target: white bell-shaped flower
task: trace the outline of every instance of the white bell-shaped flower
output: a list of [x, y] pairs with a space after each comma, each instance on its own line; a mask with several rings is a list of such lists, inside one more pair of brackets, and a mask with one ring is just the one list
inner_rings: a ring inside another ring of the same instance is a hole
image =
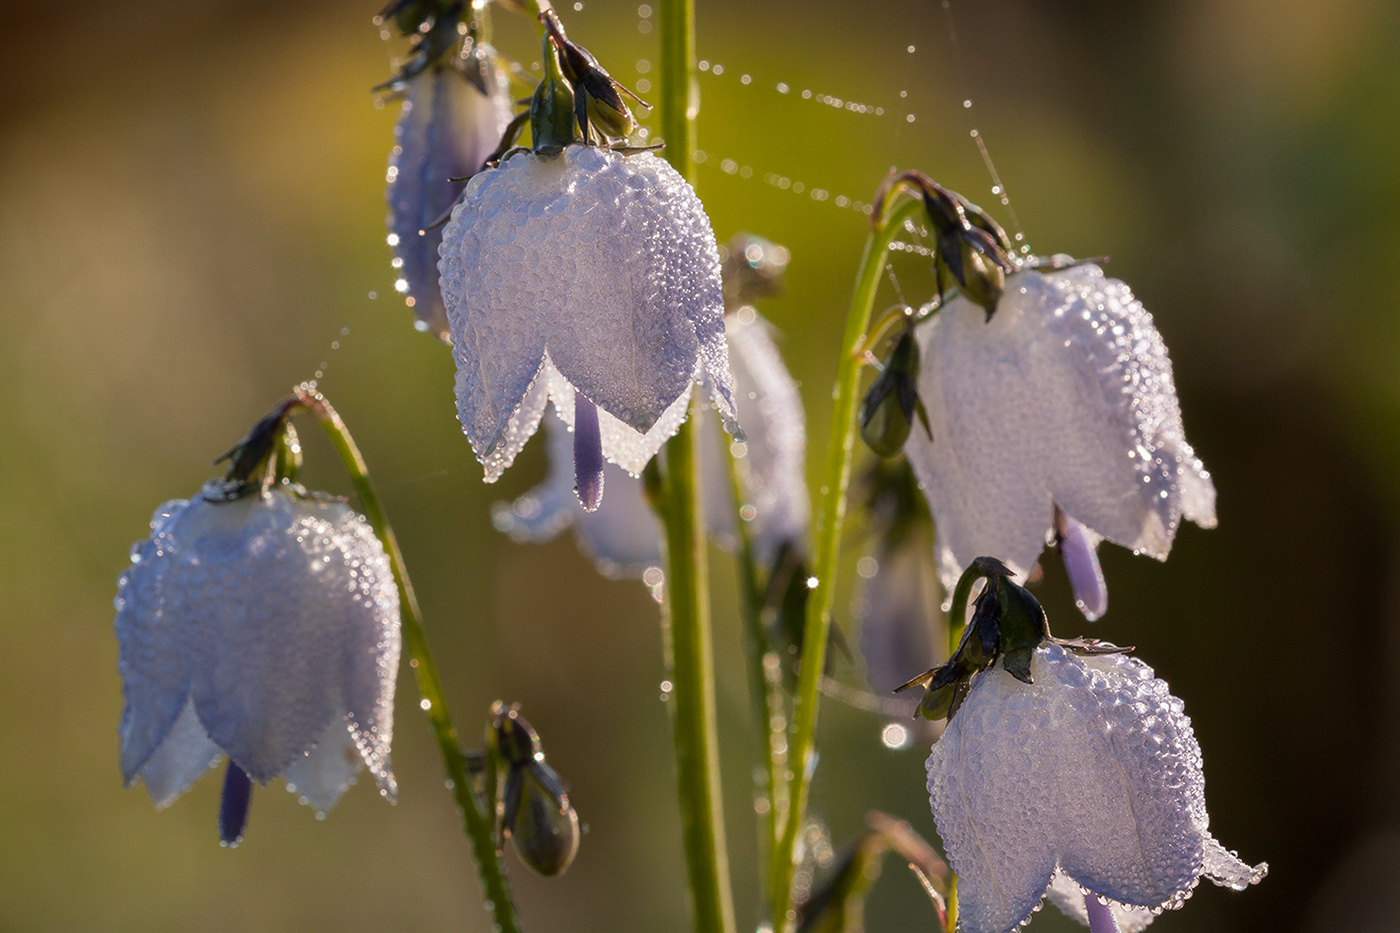
[[319, 812], [332, 807], [363, 765], [369, 768], [387, 799], [397, 794], [390, 759], [395, 684], [401, 645], [398, 591], [386, 554], [365, 520], [341, 501], [299, 498], [276, 488], [229, 501], [196, 498], [168, 502], [155, 511], [150, 538], [132, 547], [132, 565], [120, 578], [115, 622], [125, 703], [120, 728], [122, 773], [128, 786], [140, 776], [158, 807], [167, 806], [224, 754], [259, 785], [280, 776]]
[[[797, 386], [784, 365], [772, 335], [771, 324], [746, 307], [724, 320], [735, 394], [747, 407], [749, 428], [739, 465], [740, 482], [754, 514], [748, 524], [756, 556], [763, 563], [771, 562], [784, 543], [804, 541], [811, 510], [805, 480], [805, 419]], [[497, 527], [519, 541], [545, 541], [572, 525], [581, 546], [606, 576], [639, 578], [648, 567], [660, 566], [662, 529], [644, 496], [640, 480], [609, 464], [603, 473], [608, 494], [598, 509], [587, 512], [574, 494], [573, 441], [567, 425], [551, 414], [544, 419], [550, 469], [544, 482], [514, 502], [497, 504], [492, 514]], [[733, 544], [735, 512], [723, 439], [714, 424], [700, 435], [699, 458], [706, 527], [723, 547]]]
[[[1091, 618], [1107, 607], [1094, 549], [1102, 538], [1164, 560], [1182, 516], [1206, 528], [1215, 526], [1215, 490], [1208, 474], [1185, 439], [1168, 352], [1148, 313], [1123, 282], [1108, 278], [1092, 263], [1053, 272], [1023, 271], [1011, 275], [990, 322], [984, 309], [960, 297], [950, 302], [920, 331], [922, 366], [918, 386], [933, 432], [912, 431], [905, 449], [927, 496], [937, 529], [937, 552], [945, 587], [978, 555], [994, 554], [1021, 576], [1028, 572], [1052, 534], [1061, 539], [1081, 607]], [[1067, 521], [1056, 522], [1057, 507]]]
[[595, 509], [601, 499], [604, 458], [636, 475], [685, 419], [693, 383], [702, 378], [728, 428], [737, 430], [725, 342], [718, 253], [710, 223], [691, 186], [664, 161], [646, 153], [627, 156], [598, 147], [572, 145], [555, 156], [521, 152], [472, 178], [446, 229], [440, 251], [441, 286], [452, 330], [459, 418], [490, 482], [497, 478], [536, 430], [548, 399], [571, 428], [580, 415], [574, 443], [576, 479], [584, 505]]
[[395, 145], [391, 152], [387, 176], [388, 228], [397, 276], [395, 287], [416, 314], [419, 328], [449, 340], [450, 330], [439, 286], [438, 251], [442, 236], [442, 220], [466, 185], [465, 178], [478, 172], [500, 143], [513, 109], [505, 73], [495, 65], [491, 51], [479, 47], [469, 60], [429, 68], [402, 81], [403, 108], [395, 127]]
[[1059, 872], [1088, 893], [1123, 906], [1156, 910], [1180, 907], [1202, 877], [1238, 890], [1263, 878], [1267, 865], [1249, 866], [1224, 849], [1208, 832], [1201, 754], [1182, 704], [1144, 663], [1120, 654], [1081, 656], [1049, 642], [1036, 649], [1031, 662], [1032, 684], [1023, 683], [997, 664], [974, 676], [969, 694], [928, 757], [928, 784], [933, 814], [958, 881], [959, 929], [968, 933], [1009, 933], [1026, 923]]

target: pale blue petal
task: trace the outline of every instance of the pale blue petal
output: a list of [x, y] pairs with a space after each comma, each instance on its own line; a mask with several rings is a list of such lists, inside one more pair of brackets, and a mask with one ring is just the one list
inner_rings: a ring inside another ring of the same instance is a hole
[[788, 371], [774, 342], [772, 325], [746, 308], [727, 319], [729, 353], [737, 396], [744, 411], [747, 434], [738, 468], [747, 503], [756, 509], [750, 526], [755, 552], [761, 562], [770, 563], [784, 544], [806, 542], [810, 520], [810, 499], [805, 480], [805, 416], [797, 386]]
[[1184, 438], [1169, 359], [1152, 319], [1121, 282], [1105, 279], [1101, 270], [1090, 264], [1051, 274], [1028, 271], [1011, 275], [993, 320], [963, 298], [951, 302], [920, 332], [924, 361], [918, 388], [931, 422], [933, 441], [921, 430], [913, 431], [905, 448], [931, 505], [938, 531], [938, 553], [946, 586], [975, 556], [992, 554], [1023, 575], [1033, 565], [1051, 528], [1054, 502], [1101, 537], [1164, 559], [1182, 514], [1208, 527], [1214, 523], [1214, 491], [1209, 478]]
[[363, 766], [362, 757], [344, 717], [338, 717], [328, 725], [314, 748], [297, 758], [284, 772], [288, 790], [298, 795], [301, 800], [322, 814], [333, 808]]
[[157, 808], [165, 808], [200, 777], [217, 763], [222, 753], [208, 736], [198, 719], [192, 703], [187, 702], [155, 752], [149, 758], [140, 770], [140, 776]]
[[[221, 522], [189, 545], [191, 568], [186, 586], [199, 590], [205, 610], [194, 646], [194, 676], [190, 690], [200, 719], [212, 739], [259, 784], [274, 778], [316, 742], [327, 725], [347, 707], [347, 659], [353, 651], [381, 643], [385, 625], [397, 625], [397, 603], [377, 598], [389, 573], [382, 549], [369, 546], [359, 529], [363, 521], [342, 502], [299, 500], [280, 492], [203, 507], [217, 512]], [[360, 662], [376, 669], [382, 658], [373, 656]], [[389, 608], [394, 610], [392, 622], [382, 618]]]
[[391, 154], [386, 195], [390, 211], [388, 221], [398, 277], [422, 327], [447, 340], [450, 331], [439, 287], [438, 252], [443, 226], [434, 224], [450, 209], [466, 182], [450, 180], [475, 175], [498, 145], [512, 112], [504, 74], [494, 67], [483, 68], [487, 93], [483, 93], [455, 65], [427, 70], [407, 80], [403, 92], [403, 108], [395, 128], [395, 146]]
[[115, 622], [124, 705], [120, 727], [121, 767], [125, 784], [130, 785], [168, 734], [187, 702], [190, 673], [188, 658], [188, 610], [184, 592], [166, 578], [177, 560], [178, 537], [172, 532], [190, 503], [174, 499], [157, 509], [151, 523], [151, 537], [134, 545], [131, 552], [132, 565], [121, 575], [115, 604], [117, 609]]

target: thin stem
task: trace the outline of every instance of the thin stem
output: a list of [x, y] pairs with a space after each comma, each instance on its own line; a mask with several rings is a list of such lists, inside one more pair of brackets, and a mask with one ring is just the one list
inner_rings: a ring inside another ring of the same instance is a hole
[[[697, 404], [677, 435], [667, 442], [663, 517], [666, 530], [666, 586], [669, 621], [667, 644], [672, 673], [672, 708], [683, 835], [696, 929], [700, 933], [733, 933], [734, 914], [723, 825], [719, 771], [712, 642], [708, 600], [708, 575], [703, 530], [700, 524], [697, 446], [699, 423]], [[691, 106], [691, 90], [696, 74], [693, 0], [659, 0], [658, 9], [660, 40], [660, 87], [659, 114], [667, 161], [687, 180], [694, 183], [695, 122], [699, 106]]]
[[427, 715], [436, 736], [456, 802], [462, 814], [464, 832], [472, 848], [486, 896], [486, 908], [492, 913], [498, 933], [518, 933], [521, 929], [506, 877], [502, 854], [494, 842], [493, 821], [482, 808], [474, 793], [457, 735], [444, 700], [443, 693], [427, 643], [420, 610], [400, 548], [370, 480], [367, 465], [343, 421], [324, 396], [303, 386], [295, 390], [296, 401], [323, 426], [350, 476], [366, 516], [389, 557], [399, 591], [403, 630], [411, 653], [410, 667], [414, 670]]
[[984, 577], [974, 564], [965, 570], [956, 583], [950, 606], [948, 621], [948, 657], [952, 658], [956, 653], [965, 631], [967, 617], [966, 612], [972, 588], [976, 581]]
[[1086, 892], [1083, 897], [1091, 933], [1119, 933], [1119, 926], [1111, 908], [1102, 902], [1094, 895]]
[[704, 534], [699, 521], [696, 443], [700, 418], [697, 404], [687, 421], [665, 447], [667, 470], [664, 484], [666, 559], [667, 656], [683, 838], [696, 933], [733, 933], [734, 921], [722, 812], [714, 687], [714, 667], [708, 597], [708, 579]]
[[780, 933], [790, 927], [796, 916], [789, 905], [796, 846], [804, 818], [809, 784], [814, 765], [813, 745], [828, 636], [838, 554], [851, 468], [863, 344], [891, 242], [923, 205], [917, 200], [907, 200], [887, 215], [878, 216], [865, 248], [851, 302], [839, 360], [827, 460], [816, 518], [816, 548], [813, 567], [815, 585], [809, 597], [802, 641], [803, 654], [795, 704], [787, 814], [782, 836], [771, 860], [771, 889], [774, 908], [773, 928]]
[[[763, 865], [776, 845], [782, 817], [785, 810], [785, 789], [780, 777], [778, 760], [775, 753], [773, 724], [782, 722], [783, 700], [780, 688], [781, 677], [770, 676], [769, 665], [779, 663], [777, 656], [768, 651], [768, 640], [763, 621], [763, 593], [748, 524], [744, 516], [745, 497], [738, 459], [731, 454], [726, 459], [735, 513], [734, 518], [738, 547], [737, 560], [746, 659], [749, 669], [751, 712], [760, 768], [757, 793], [767, 804], [767, 810], [760, 822], [759, 864]], [[767, 897], [765, 872], [760, 871], [761, 895]], [[760, 905], [760, 917], [768, 913], [767, 901]], [[729, 442], [726, 435], [721, 442]]]

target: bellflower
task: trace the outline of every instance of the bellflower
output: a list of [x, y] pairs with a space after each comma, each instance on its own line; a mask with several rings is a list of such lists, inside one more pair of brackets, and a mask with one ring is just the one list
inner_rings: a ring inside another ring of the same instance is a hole
[[[757, 559], [770, 564], [783, 544], [804, 539], [809, 516], [809, 500], [805, 483], [805, 419], [796, 385], [784, 365], [772, 337], [770, 324], [748, 308], [726, 317], [727, 341], [736, 397], [753, 406], [743, 457], [739, 461], [741, 483], [754, 513], [749, 525]], [[581, 547], [607, 576], [639, 577], [647, 568], [660, 565], [661, 527], [644, 496], [641, 481], [609, 463], [603, 475], [609, 495], [599, 508], [590, 512], [583, 509], [574, 493], [573, 442], [566, 424], [553, 414], [543, 416], [548, 443], [549, 471], [543, 483], [511, 504], [498, 504], [492, 513], [497, 527], [519, 541], [545, 541], [572, 525]], [[707, 528], [725, 547], [733, 542], [735, 510], [721, 438], [716, 430], [701, 431], [699, 452], [701, 482]]]
[[1215, 491], [1208, 473], [1185, 439], [1168, 353], [1150, 315], [1122, 282], [1108, 278], [1092, 263], [1053, 271], [1023, 270], [1008, 276], [994, 314], [962, 297], [951, 301], [921, 330], [922, 366], [918, 387], [933, 432], [912, 431], [905, 449], [928, 498], [937, 529], [937, 554], [946, 586], [979, 554], [995, 554], [1023, 577], [1051, 536], [1060, 543], [1081, 610], [1092, 619], [1105, 611], [1107, 598], [1094, 549], [1104, 538], [1164, 560], [1183, 516], [1206, 528], [1215, 526]]
[[332, 807], [363, 765], [374, 775], [382, 794], [392, 801], [397, 793], [390, 760], [395, 682], [401, 645], [398, 593], [385, 551], [363, 518], [340, 501], [295, 496], [280, 487], [221, 502], [214, 493], [162, 504], [152, 519], [150, 537], [132, 547], [132, 565], [120, 578], [115, 622], [125, 703], [120, 728], [122, 774], [128, 787], [141, 777], [158, 808], [168, 805], [226, 753], [230, 760], [220, 827], [225, 843], [240, 838], [252, 781], [262, 785], [279, 776], [318, 812]]
[[[855, 611], [860, 623], [859, 645], [865, 664], [866, 682], [875, 695], [886, 696], [919, 672], [932, 667], [947, 655], [947, 634], [940, 608], [942, 590], [931, 554], [933, 529], [907, 462], [877, 458], [861, 482], [868, 518], [875, 536], [874, 546], [857, 567], [864, 580]], [[904, 720], [918, 704], [912, 699], [897, 701], [908, 710], [900, 719]]]
[[500, 143], [512, 112], [505, 73], [495, 64], [490, 50], [477, 46], [465, 60], [457, 57], [394, 82], [403, 97], [403, 108], [395, 128], [395, 143], [387, 172], [388, 238], [394, 254], [393, 265], [399, 274], [395, 286], [418, 317], [418, 327], [448, 340], [450, 331], [439, 287], [438, 250], [442, 237], [441, 222], [465, 186], [465, 178], [478, 172]]
[[[1180, 907], [1202, 877], [1238, 891], [1264, 877], [1267, 865], [1251, 867], [1226, 850], [1209, 834], [1200, 751], [1182, 704], [1145, 664], [1121, 654], [1083, 655], [1049, 639], [1033, 650], [1027, 677], [1018, 678], [999, 662], [973, 675], [968, 694], [928, 758], [928, 785], [933, 813], [959, 885], [959, 929], [968, 933], [1009, 933], [1023, 925], [1060, 875], [1058, 901], [1072, 898], [1075, 887], [1124, 908], [1165, 909]], [[1126, 909], [1120, 916], [1141, 919], [1141, 913]]]
[[648, 153], [628, 155], [594, 146], [568, 145], [556, 153], [519, 152], [472, 178], [444, 233], [440, 254], [441, 285], [452, 333], [459, 418], [489, 481], [497, 479], [537, 428], [549, 399], [573, 431], [576, 485], [584, 508], [596, 509], [602, 498], [605, 459], [636, 475], [685, 419], [693, 382], [703, 379], [727, 428], [738, 431], [725, 342], [718, 253], [709, 221], [691, 186], [665, 162]]

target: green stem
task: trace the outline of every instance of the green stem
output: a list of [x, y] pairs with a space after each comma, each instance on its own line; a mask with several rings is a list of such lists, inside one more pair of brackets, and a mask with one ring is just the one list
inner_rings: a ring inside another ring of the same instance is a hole
[[811, 775], [814, 768], [813, 744], [830, 624], [830, 611], [854, 445], [862, 347], [891, 243], [903, 230], [905, 221], [914, 217], [923, 207], [918, 200], [907, 200], [887, 216], [878, 216], [866, 244], [851, 302], [839, 361], [826, 465], [817, 512], [813, 575], [816, 582], [809, 597], [802, 642], [803, 653], [794, 711], [786, 822], [771, 861], [770, 888], [774, 908], [773, 929], [779, 933], [791, 927], [795, 914], [789, 904], [797, 841], [803, 823]]
[[708, 580], [704, 533], [699, 521], [696, 444], [700, 415], [698, 403], [677, 435], [667, 442], [663, 516], [665, 521], [666, 559], [667, 658], [683, 839], [696, 933], [733, 933], [734, 921], [722, 812], [714, 686], [714, 666], [708, 596]]
[[366, 516], [389, 557], [399, 591], [403, 630], [411, 653], [410, 667], [414, 670], [427, 715], [437, 739], [456, 802], [462, 814], [464, 831], [472, 848], [486, 896], [486, 908], [492, 913], [497, 933], [520, 933], [520, 926], [506, 877], [502, 854], [494, 842], [493, 821], [474, 794], [457, 735], [446, 706], [441, 687], [427, 643], [420, 610], [400, 548], [370, 480], [367, 465], [343, 421], [323, 395], [301, 386], [295, 390], [296, 401], [323, 426], [351, 478]]
[[[749, 690], [758, 761], [761, 767], [756, 793], [768, 805], [759, 827], [759, 864], [763, 865], [777, 844], [785, 797], [773, 740], [783, 738], [783, 700], [780, 687], [782, 677], [771, 669], [781, 663], [776, 655], [768, 650], [768, 640], [763, 621], [763, 592], [750, 532], [742, 510], [746, 502], [738, 458], [731, 455], [726, 460], [735, 512], [734, 517], [738, 550], [736, 557], [739, 579], [746, 659], [749, 667]], [[766, 897], [766, 878], [760, 870], [760, 893]], [[770, 908], [765, 900], [760, 906], [760, 916], [765, 916]], [[727, 434], [720, 441], [728, 444]]]
[[970, 566], [958, 579], [951, 602], [948, 620], [948, 657], [951, 659], [957, 651], [964, 634], [967, 619], [966, 610], [972, 587], [977, 580], [982, 579], [984, 575], [974, 566]]
[[[697, 451], [699, 405], [692, 406], [691, 417], [667, 444], [663, 516], [665, 520], [667, 569], [665, 582], [669, 620], [667, 643], [673, 688], [671, 698], [683, 835], [696, 930], [700, 933], [733, 933], [734, 914], [722, 817], [714, 688], [713, 654], [708, 599], [708, 575], [703, 530], [700, 524]], [[659, 114], [667, 161], [693, 184], [696, 107], [691, 106], [691, 87], [696, 75], [693, 0], [659, 0], [660, 64]]]

